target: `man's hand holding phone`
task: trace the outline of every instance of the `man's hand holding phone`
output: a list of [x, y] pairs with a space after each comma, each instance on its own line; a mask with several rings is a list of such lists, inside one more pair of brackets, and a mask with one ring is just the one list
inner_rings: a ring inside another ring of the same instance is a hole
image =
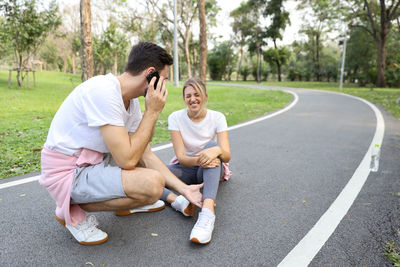
[[147, 92], [145, 98], [145, 107], [146, 111], [157, 113], [157, 115], [159, 115], [164, 107], [168, 93], [167, 89], [165, 85], [165, 78], [159, 75], [156, 71], [146, 76], [148, 77], [145, 78], [149, 79], [149, 76], [155, 73], [150, 80]]

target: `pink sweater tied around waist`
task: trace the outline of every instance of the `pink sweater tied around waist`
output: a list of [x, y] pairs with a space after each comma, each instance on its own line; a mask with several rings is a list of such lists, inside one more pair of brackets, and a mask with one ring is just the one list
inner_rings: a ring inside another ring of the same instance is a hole
[[40, 184], [46, 188], [51, 196], [56, 202], [56, 216], [65, 220], [67, 224], [74, 226], [86, 218], [85, 214], [78, 204], [70, 204], [70, 194], [74, 177], [74, 172], [77, 167], [99, 164], [103, 159], [103, 154], [99, 152], [83, 148], [79, 157], [71, 156], [45, 148], [42, 149], [41, 156], [42, 171], [39, 181]]

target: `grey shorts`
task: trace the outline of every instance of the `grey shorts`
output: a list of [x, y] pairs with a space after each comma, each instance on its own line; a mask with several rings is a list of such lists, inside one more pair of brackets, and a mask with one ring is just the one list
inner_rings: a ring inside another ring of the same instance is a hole
[[75, 168], [74, 179], [71, 190], [71, 204], [78, 204], [100, 202], [116, 198], [120, 198], [127, 197], [123, 189], [122, 184], [121, 168], [117, 166], [117, 165], [110, 154], [105, 154], [103, 161], [96, 165]]

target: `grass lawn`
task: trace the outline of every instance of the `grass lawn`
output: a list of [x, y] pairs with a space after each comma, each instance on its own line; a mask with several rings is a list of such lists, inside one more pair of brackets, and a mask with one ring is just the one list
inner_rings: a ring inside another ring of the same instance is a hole
[[[0, 179], [40, 170], [40, 151], [45, 141], [52, 118], [65, 97], [80, 83], [80, 75], [75, 75], [56, 72], [37, 72], [37, 87], [28, 88], [24, 87], [17, 88], [14, 73], [11, 88], [7, 88], [8, 76], [8, 71], [0, 71], [0, 145], [2, 152], [0, 156]], [[264, 114], [283, 107], [290, 102], [293, 97], [289, 94], [277, 91], [269, 91], [208, 85], [209, 101], [208, 108], [224, 112], [229, 126]], [[169, 92], [167, 103], [157, 123], [156, 132], [153, 138], [152, 145], [170, 140], [167, 123], [168, 115], [173, 111], [184, 108], [181, 88], [174, 88], [172, 84], [167, 85]], [[144, 111], [144, 99], [140, 98], [141, 106]]]
[[[347, 94], [358, 96], [381, 106], [390, 113], [399, 119], [400, 119], [400, 88], [375, 88], [372, 90], [369, 88], [362, 88], [355, 84], [344, 84], [342, 91], [338, 90], [340, 84], [331, 82], [286, 82], [263, 82], [262, 85], [275, 86], [298, 88], [302, 88], [340, 92]], [[237, 82], [243, 84], [256, 84], [256, 81], [250, 81], [246, 82]], [[396, 103], [397, 98], [399, 103]], [[232, 83], [236, 83], [234, 80]]]

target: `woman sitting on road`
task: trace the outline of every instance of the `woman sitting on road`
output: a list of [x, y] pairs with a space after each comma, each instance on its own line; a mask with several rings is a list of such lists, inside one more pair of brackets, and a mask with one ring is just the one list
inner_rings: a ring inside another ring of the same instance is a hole
[[[231, 159], [226, 118], [221, 112], [206, 109], [206, 105], [208, 97], [204, 83], [198, 78], [190, 78], [185, 84], [183, 88], [183, 98], [187, 108], [174, 112], [169, 116], [168, 121], [169, 128], [174, 149], [176, 156], [168, 167], [177, 177], [187, 184], [199, 184], [203, 183], [203, 200], [202, 209], [198, 216], [198, 219], [191, 232], [190, 237], [190, 241], [202, 244], [206, 244], [211, 241], [212, 233], [214, 228], [215, 216], [214, 208], [218, 188], [220, 180], [227, 180], [231, 174], [226, 163]], [[194, 216], [194, 206], [182, 195], [178, 196], [165, 188], [162, 196], [162, 200], [167, 201], [173, 208], [187, 216]]]

